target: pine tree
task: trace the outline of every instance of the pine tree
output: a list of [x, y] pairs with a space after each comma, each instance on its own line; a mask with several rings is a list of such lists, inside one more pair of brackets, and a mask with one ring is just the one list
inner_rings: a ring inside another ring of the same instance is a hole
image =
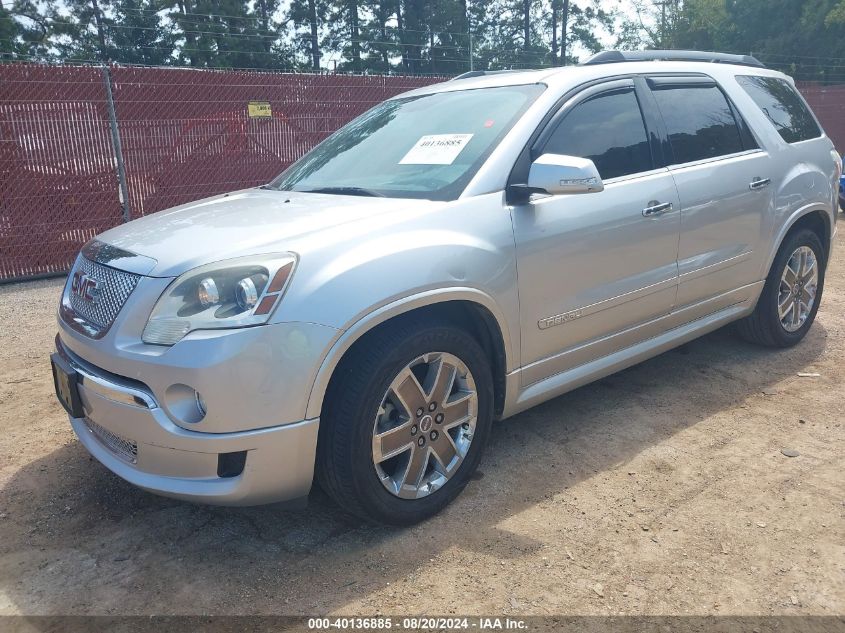
[[292, 0], [289, 6], [289, 20], [294, 39], [293, 48], [294, 52], [304, 56], [308, 60], [305, 66], [318, 71], [323, 66], [323, 57], [321, 47], [320, 26], [327, 22], [330, 8], [327, 0]]
[[365, 69], [380, 72], [392, 72], [395, 68], [394, 62], [401, 54], [399, 33], [395, 24], [399, 17], [399, 0], [362, 0], [361, 4], [365, 17], [361, 27], [361, 38], [363, 42], [363, 64]]
[[109, 61], [112, 53], [107, 42], [103, 11], [99, 0], [66, 0], [62, 6], [57, 3], [50, 6], [47, 15], [51, 25], [51, 34], [59, 58], [64, 60]]
[[15, 0], [8, 8], [0, 3], [0, 59], [36, 59], [46, 57], [48, 53], [50, 27], [46, 16], [39, 12], [38, 8], [31, 0]]
[[[799, 79], [826, 82], [841, 82], [844, 76], [835, 59], [845, 56], [845, 21], [836, 20], [842, 5], [842, 0], [814, 0], [810, 2], [795, 2], [791, 0], [687, 0], [677, 7], [673, 2], [667, 15], [664, 40], [673, 47], [741, 53], [752, 53], [768, 65], [791, 74]], [[655, 11], [653, 16], [660, 22], [662, 14]]]
[[402, 19], [399, 32], [403, 70], [412, 74], [421, 74], [429, 71], [430, 67], [427, 50], [430, 43], [429, 36], [430, 0], [402, 0], [400, 5], [401, 17]]
[[333, 53], [333, 57], [338, 60], [337, 69], [345, 71], [360, 72], [364, 70], [361, 53], [360, 12], [359, 0], [331, 0], [328, 27], [328, 35], [324, 40], [323, 47]]
[[110, 56], [116, 62], [149, 65], [164, 65], [172, 62], [175, 50], [175, 36], [172, 29], [164, 25], [162, 18], [157, 12], [159, 8], [153, 0], [113, 0], [110, 6], [112, 16], [104, 19]]
[[168, 16], [176, 25], [175, 34], [184, 38], [184, 45], [179, 49], [178, 62], [196, 67], [246, 68], [288, 68], [291, 64], [289, 51], [281, 39], [278, 26], [273, 17], [279, 6], [279, 0], [257, 0], [253, 3], [246, 0], [163, 0], [162, 6], [171, 10]]
[[608, 32], [612, 29], [614, 22], [614, 15], [602, 8], [602, 3], [597, 0], [578, 2], [567, 2], [569, 10], [565, 20], [561, 20], [566, 29], [561, 31], [561, 62], [566, 63], [576, 63], [577, 59], [571, 54], [576, 46], [583, 48], [591, 52], [597, 52], [602, 49], [602, 45], [597, 34], [601, 31]]
[[433, 36], [429, 53], [431, 61], [430, 72], [444, 74], [458, 74], [468, 70], [469, 44], [467, 33], [469, 23], [468, 10], [465, 0], [433, 0], [432, 20], [430, 26]]
[[477, 69], [521, 69], [542, 66], [548, 53], [548, 48], [545, 42], [544, 34], [536, 29], [536, 25], [544, 23], [545, 6], [538, 0], [532, 0], [526, 4], [525, 0], [495, 0], [479, 10], [471, 11], [474, 36], [474, 56], [478, 58]]

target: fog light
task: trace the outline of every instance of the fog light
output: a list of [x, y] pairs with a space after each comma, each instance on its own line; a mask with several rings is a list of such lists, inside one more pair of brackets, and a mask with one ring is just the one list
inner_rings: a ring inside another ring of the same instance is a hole
[[165, 402], [169, 413], [178, 423], [187, 424], [195, 424], [201, 421], [205, 416], [207, 411], [205, 402], [200, 394], [188, 385], [180, 384], [174, 384], [167, 388], [165, 392]]

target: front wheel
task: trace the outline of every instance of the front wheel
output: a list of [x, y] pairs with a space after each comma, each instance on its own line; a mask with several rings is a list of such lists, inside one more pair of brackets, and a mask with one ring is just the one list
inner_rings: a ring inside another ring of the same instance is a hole
[[754, 312], [738, 323], [737, 330], [746, 340], [771, 347], [789, 347], [801, 341], [812, 325], [820, 304], [824, 282], [825, 264], [825, 251], [817, 234], [804, 228], [787, 237], [775, 258]]
[[319, 433], [317, 475], [322, 487], [345, 509], [363, 518], [389, 524], [402, 525], [414, 524], [440, 511], [462, 491], [479, 462], [492, 424], [493, 387], [490, 364], [483, 350], [471, 335], [447, 323], [436, 324], [407, 320], [378, 331], [354, 348], [341, 364], [327, 394]]

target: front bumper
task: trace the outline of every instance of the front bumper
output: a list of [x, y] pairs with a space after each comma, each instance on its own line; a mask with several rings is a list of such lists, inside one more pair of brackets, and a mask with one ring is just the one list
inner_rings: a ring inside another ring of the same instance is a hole
[[194, 432], [175, 425], [157, 401], [152, 391], [141, 382], [120, 377], [95, 367], [72, 352], [57, 338], [57, 351], [80, 376], [78, 389], [85, 415], [79, 418], [70, 417], [71, 424], [80, 441], [92, 455], [118, 476], [146, 490], [165, 496], [218, 505], [249, 505], [301, 499], [308, 495], [312, 482], [319, 418], [252, 430], [227, 433]]

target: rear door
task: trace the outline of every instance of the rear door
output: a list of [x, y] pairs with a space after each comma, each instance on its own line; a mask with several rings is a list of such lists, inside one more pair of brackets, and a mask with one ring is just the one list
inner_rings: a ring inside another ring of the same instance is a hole
[[678, 309], [706, 301], [705, 311], [718, 309], [737, 301], [737, 296], [725, 294], [758, 280], [759, 264], [756, 256], [766, 243], [766, 220], [773, 203], [773, 167], [769, 155], [761, 149], [736, 108], [712, 78], [698, 76], [658, 76], [647, 78], [651, 95], [664, 123], [669, 168], [677, 187], [680, 200], [680, 237], [678, 251], [679, 284], [676, 305]]

